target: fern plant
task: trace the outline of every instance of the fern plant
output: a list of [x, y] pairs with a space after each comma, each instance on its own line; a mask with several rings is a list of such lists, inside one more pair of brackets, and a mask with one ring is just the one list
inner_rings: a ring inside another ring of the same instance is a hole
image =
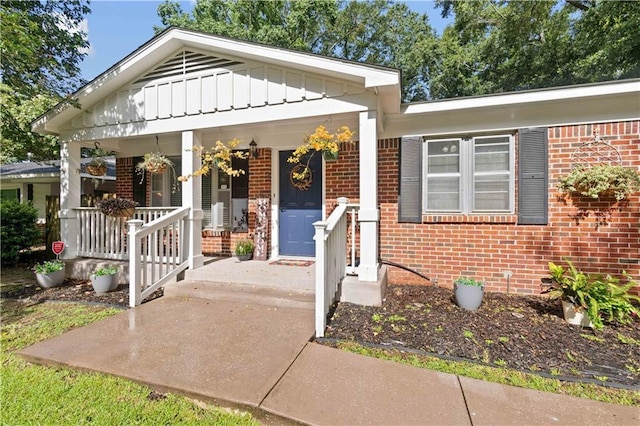
[[604, 276], [597, 274], [587, 274], [577, 269], [570, 260], [565, 259], [568, 265], [567, 271], [563, 267], [552, 262], [548, 263], [552, 283], [548, 293], [551, 300], [559, 299], [571, 302], [576, 308], [586, 311], [595, 329], [603, 329], [604, 321], [609, 322], [629, 323], [636, 317], [640, 316], [640, 310], [637, 306], [640, 302], [640, 297], [630, 293], [630, 290], [639, 284], [623, 271], [624, 278], [628, 280], [627, 285], [619, 285], [619, 279], [610, 275]]
[[561, 192], [568, 193], [577, 193], [581, 195], [597, 199], [603, 196], [612, 195], [619, 201], [640, 190], [640, 175], [637, 170], [633, 168], [614, 165], [603, 164], [599, 164], [591, 167], [578, 166], [573, 169], [569, 175], [559, 178], [558, 188]]

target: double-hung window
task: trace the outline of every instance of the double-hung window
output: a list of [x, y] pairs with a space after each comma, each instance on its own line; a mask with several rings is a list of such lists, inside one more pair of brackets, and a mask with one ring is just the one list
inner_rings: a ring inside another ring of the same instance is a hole
[[513, 137], [508, 135], [474, 137], [431, 140], [426, 140], [426, 150], [423, 181], [423, 210], [429, 213], [470, 213], [501, 212], [508, 213], [513, 211], [514, 197], [514, 160]]
[[181, 176], [181, 157], [177, 156], [168, 157], [174, 163], [175, 176], [173, 170], [169, 169], [163, 173], [157, 174], [151, 174], [147, 173], [145, 177], [150, 177], [151, 181], [151, 206], [156, 207], [178, 207], [182, 205], [182, 185], [177, 182], [177, 176]]

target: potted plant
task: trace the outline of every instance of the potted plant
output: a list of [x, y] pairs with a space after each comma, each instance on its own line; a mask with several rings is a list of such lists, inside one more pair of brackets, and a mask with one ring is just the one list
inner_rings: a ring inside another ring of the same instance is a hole
[[201, 165], [199, 169], [188, 175], [179, 176], [178, 180], [182, 182], [188, 181], [189, 177], [207, 175], [215, 166], [219, 169], [230, 176], [235, 177], [245, 174], [244, 169], [233, 169], [231, 165], [232, 158], [245, 159], [249, 156], [249, 152], [233, 149], [240, 144], [240, 140], [235, 138], [225, 143], [220, 140], [217, 140], [214, 147], [206, 149], [201, 146], [194, 146], [193, 150], [199, 153], [201, 160]]
[[135, 211], [135, 207], [139, 204], [136, 202], [128, 199], [120, 198], [109, 198], [104, 200], [98, 201], [96, 204], [99, 209], [106, 215], [114, 217], [133, 217]]
[[105, 161], [105, 157], [113, 155], [112, 152], [106, 150], [101, 148], [98, 142], [95, 142], [95, 148], [90, 150], [91, 154], [91, 161], [86, 165], [85, 169], [87, 173], [93, 176], [104, 176], [107, 171], [107, 166]]
[[234, 251], [239, 261], [244, 261], [252, 259], [255, 246], [252, 240], [245, 238], [237, 241], [235, 245], [235, 249]]
[[136, 169], [141, 173], [147, 172], [151, 174], [161, 174], [165, 172], [168, 168], [173, 168], [174, 166], [173, 162], [160, 152], [145, 153], [143, 160], [136, 165]]
[[52, 260], [37, 264], [33, 267], [38, 285], [43, 288], [48, 288], [58, 286], [64, 281], [65, 275], [65, 262], [58, 260]]
[[[346, 126], [340, 127], [334, 134], [330, 133], [322, 124], [316, 128], [314, 133], [305, 138], [304, 143], [298, 147], [288, 159], [288, 163], [295, 163], [302, 166], [292, 173], [292, 177], [299, 181], [305, 180], [309, 171], [309, 163], [313, 155], [320, 151], [325, 161], [336, 161], [338, 158], [340, 143], [354, 143], [353, 138], [354, 133]], [[312, 153], [307, 157], [306, 164], [302, 164], [303, 158], [310, 152]]]
[[91, 282], [94, 289], [97, 293], [103, 293], [115, 290], [117, 287], [118, 283], [115, 279], [115, 275], [118, 271], [116, 267], [109, 265], [110, 266], [101, 267], [95, 270], [93, 274], [90, 277]]
[[629, 281], [626, 285], [619, 285], [619, 279], [608, 275], [604, 277], [598, 274], [587, 274], [577, 269], [570, 260], [565, 259], [568, 265], [567, 271], [563, 267], [550, 261], [548, 265], [551, 279], [549, 288], [543, 292], [548, 293], [551, 300], [560, 299], [563, 306], [563, 312], [565, 319], [569, 324], [600, 329], [604, 327], [604, 321], [626, 323], [632, 321], [633, 315], [640, 316], [640, 310], [633, 304], [640, 302], [640, 297], [630, 294], [629, 290], [639, 284], [634, 281], [624, 271], [623, 276]]
[[603, 197], [609, 197], [613, 196], [618, 201], [625, 199], [630, 195], [636, 192], [640, 191], [640, 175], [636, 169], [622, 166], [605, 164], [600, 164], [590, 167], [585, 167], [581, 165], [574, 167], [569, 175], [559, 178], [558, 188], [562, 193], [577, 194], [596, 199]]
[[459, 277], [454, 282], [454, 290], [456, 303], [462, 308], [473, 311], [478, 309], [482, 302], [484, 291], [484, 282], [465, 277]]

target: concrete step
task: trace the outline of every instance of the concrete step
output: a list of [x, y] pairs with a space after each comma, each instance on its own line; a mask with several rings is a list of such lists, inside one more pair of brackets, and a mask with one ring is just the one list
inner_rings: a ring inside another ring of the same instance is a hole
[[169, 284], [164, 287], [164, 297], [193, 298], [226, 301], [241, 303], [248, 303], [285, 308], [292, 308], [314, 310], [315, 298], [313, 293], [297, 290], [247, 284], [227, 283], [193, 280], [185, 280]]

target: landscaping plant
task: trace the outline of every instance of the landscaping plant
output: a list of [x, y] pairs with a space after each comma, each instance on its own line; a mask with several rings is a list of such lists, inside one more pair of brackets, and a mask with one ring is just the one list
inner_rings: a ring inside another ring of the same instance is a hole
[[53, 260], [51, 261], [47, 261], [34, 265], [33, 271], [38, 274], [42, 274], [46, 275], [63, 270], [65, 267], [65, 262], [58, 260]]
[[568, 265], [567, 271], [563, 267], [552, 262], [548, 264], [551, 277], [551, 287], [547, 292], [552, 300], [559, 299], [571, 302], [575, 306], [585, 310], [596, 329], [603, 329], [604, 321], [611, 322], [618, 322], [624, 324], [631, 322], [634, 316], [640, 316], [640, 309], [633, 303], [640, 304], [640, 297], [629, 293], [630, 289], [639, 284], [623, 271], [624, 276], [629, 282], [625, 285], [619, 285], [619, 278], [585, 273], [577, 269], [570, 260], [565, 259]]
[[22, 204], [14, 200], [9, 201], [3, 201], [0, 205], [0, 215], [1, 219], [0, 232], [0, 253], [2, 264], [13, 264], [17, 263], [20, 253], [27, 250], [36, 245], [42, 236], [41, 232], [37, 227], [36, 223], [38, 214], [36, 209], [30, 203], [26, 204]]

